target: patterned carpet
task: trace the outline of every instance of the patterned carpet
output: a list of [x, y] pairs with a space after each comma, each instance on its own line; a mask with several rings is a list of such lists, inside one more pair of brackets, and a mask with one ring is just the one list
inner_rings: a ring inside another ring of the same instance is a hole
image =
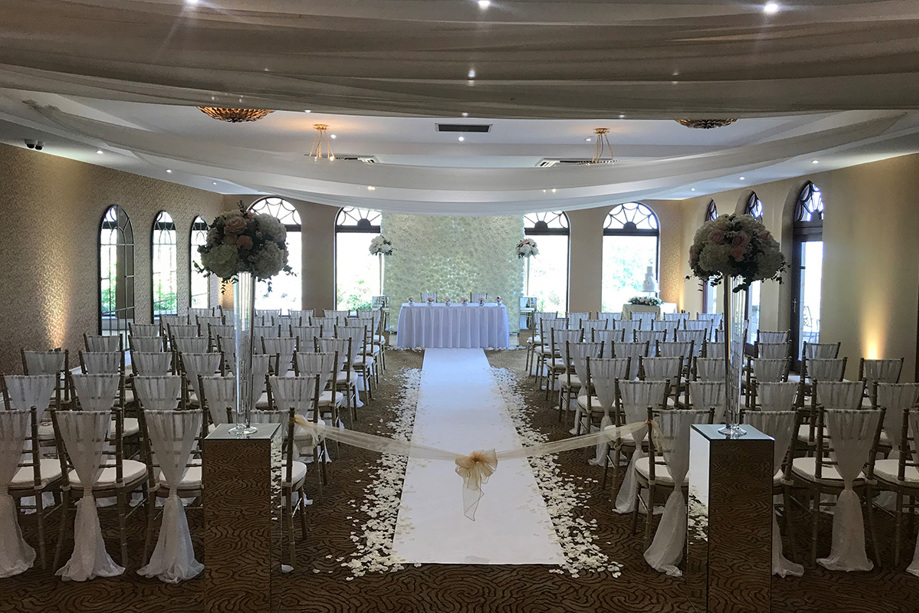
[[[653, 572], [643, 560], [641, 536], [631, 537], [629, 519], [611, 512], [610, 493], [590, 481], [583, 486], [590, 492], [589, 502], [581, 511], [586, 520], [596, 520], [595, 534], [604, 553], [624, 566], [618, 579], [608, 572], [582, 573], [576, 578], [539, 566], [495, 566], [425, 565], [383, 574], [372, 573], [356, 578], [341, 564], [355, 548], [351, 538], [368, 475], [367, 468], [375, 463], [375, 454], [357, 449], [343, 449], [342, 457], [330, 465], [330, 485], [324, 488], [324, 500], [308, 508], [309, 536], [298, 544], [298, 566], [275, 585], [279, 611], [342, 612], [539, 613], [627, 611], [664, 613], [690, 611], [682, 581]], [[98, 579], [82, 584], [65, 583], [48, 571], [34, 569], [17, 577], [0, 580], [0, 611], [21, 613], [70, 612], [109, 612], [194, 613], [204, 611], [203, 577], [175, 586], [137, 576], [143, 544], [144, 517], [138, 513], [130, 524], [130, 558], [126, 575], [111, 579]], [[807, 567], [803, 578], [774, 579], [774, 612], [905, 613], [919, 611], [919, 579], [900, 570], [892, 568], [892, 520], [882, 516], [880, 528], [883, 568], [869, 573], [832, 573], [821, 568]], [[387, 371], [375, 400], [362, 409], [357, 428], [378, 432], [393, 416], [393, 401], [400, 387], [402, 369], [421, 368], [421, 353], [390, 350]], [[533, 411], [533, 424], [557, 439], [567, 435], [541, 393], [533, 390], [531, 382], [521, 388]], [[564, 472], [575, 480], [598, 479], [602, 469], [586, 464], [584, 451], [572, 451], [558, 458]], [[509, 369], [523, 376], [523, 350], [488, 353], [492, 366]], [[114, 518], [103, 511], [102, 520], [110, 552], [117, 552], [117, 535]], [[201, 534], [201, 513], [192, 509], [188, 514], [193, 537]], [[821, 529], [821, 552], [827, 551], [830, 525], [827, 519]], [[27, 541], [36, 542], [35, 527], [26, 517], [23, 522]], [[199, 560], [203, 558], [200, 538], [194, 538]], [[799, 536], [806, 532], [803, 517], [799, 522]], [[314, 473], [307, 480], [314, 485]], [[912, 553], [912, 541], [905, 550]]]

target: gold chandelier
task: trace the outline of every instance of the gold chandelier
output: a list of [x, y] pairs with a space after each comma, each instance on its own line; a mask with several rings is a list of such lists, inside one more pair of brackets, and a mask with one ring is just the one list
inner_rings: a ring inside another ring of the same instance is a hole
[[608, 136], [609, 129], [604, 127], [602, 128], [596, 128], [594, 131], [597, 136], [595, 146], [594, 153], [592, 158], [590, 164], [611, 164], [615, 162]]
[[736, 122], [738, 118], [729, 118], [725, 119], [676, 119], [677, 122], [686, 127], [700, 129], [712, 129], [725, 126], [730, 125]]
[[198, 109], [209, 116], [215, 119], [232, 123], [249, 122], [256, 121], [275, 111], [274, 110], [262, 109], [249, 109], [220, 107], [198, 106]]
[[317, 133], [308, 156], [313, 158], [314, 160], [327, 159], [331, 161], [335, 161], [335, 156], [332, 150], [330, 137], [327, 133], [329, 126], [326, 124], [318, 123], [313, 125]]

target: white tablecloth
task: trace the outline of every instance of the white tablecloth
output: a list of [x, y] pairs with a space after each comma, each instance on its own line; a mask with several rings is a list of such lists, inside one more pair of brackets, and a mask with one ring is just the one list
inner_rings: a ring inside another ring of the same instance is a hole
[[622, 308], [622, 319], [631, 319], [631, 314], [637, 312], [649, 312], [654, 313], [656, 319], [663, 319], [663, 314], [668, 313], [677, 313], [677, 304], [664, 302], [659, 306], [651, 306], [624, 304]]
[[509, 344], [509, 328], [507, 311], [504, 305], [486, 303], [483, 307], [473, 303], [466, 306], [459, 304], [452, 305], [415, 303], [412, 307], [407, 302], [401, 307], [397, 328], [397, 348], [507, 348]]

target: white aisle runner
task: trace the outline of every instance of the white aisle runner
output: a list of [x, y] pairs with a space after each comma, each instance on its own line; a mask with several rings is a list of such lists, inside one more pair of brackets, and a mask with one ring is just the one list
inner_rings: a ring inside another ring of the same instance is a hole
[[[463, 515], [461, 480], [452, 462], [410, 459], [407, 466], [400, 509], [394, 536], [393, 554], [411, 563], [514, 564], [562, 564], [565, 560], [549, 515], [528, 462], [524, 459], [501, 462], [487, 484], [473, 522]], [[465, 453], [480, 449], [508, 450], [520, 446], [519, 438], [504, 405], [486, 357], [481, 349], [426, 349], [412, 438], [412, 442]]]

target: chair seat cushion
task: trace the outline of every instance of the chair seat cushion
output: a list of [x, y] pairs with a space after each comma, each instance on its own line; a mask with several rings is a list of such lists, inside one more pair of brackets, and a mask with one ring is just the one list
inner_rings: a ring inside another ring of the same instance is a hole
[[261, 394], [255, 404], [255, 409], [265, 410], [269, 408], [268, 396], [267, 391]]
[[[810, 436], [811, 428], [809, 424], [803, 424], [799, 426], [798, 434], [797, 436], [799, 441], [808, 442]], [[817, 431], [814, 427], [814, 441], [816, 441]], [[824, 427], [824, 436], [826, 436], [826, 430]]]
[[[122, 436], [125, 437], [136, 435], [138, 435], [140, 431], [138, 418], [123, 418]], [[111, 424], [109, 433], [110, 437], [113, 437], [115, 433], [115, 424], [113, 420]]]
[[[793, 459], [792, 471], [795, 476], [808, 481], [816, 481], [816, 457], [802, 457]], [[838, 482], [838, 486], [842, 487], [843, 481], [835, 465], [823, 464], [821, 476], [821, 482], [833, 481]], [[857, 483], [863, 480], [864, 475], [861, 471], [855, 481]]]
[[568, 387], [575, 389], [580, 389], [582, 384], [580, 380], [577, 375], [572, 373], [570, 376], [570, 378], [566, 375], [560, 377], [560, 380], [563, 386]]
[[282, 468], [282, 474], [284, 478], [283, 486], [288, 487], [298, 488], [302, 484], [306, 477], [307, 470], [307, 466], [305, 463], [298, 461], [292, 461], [292, 484], [286, 480], [286, 466]]
[[[43, 459], [40, 459], [40, 467], [41, 487], [44, 488], [50, 483], [60, 478], [62, 474], [60, 460], [58, 459]], [[17, 470], [10, 485], [10, 489], [32, 489], [34, 485], [34, 472], [32, 466], [23, 466]]]
[[[178, 490], [198, 489], [202, 489], [202, 467], [198, 465], [188, 467], [186, 473], [178, 485]], [[159, 484], [166, 489], [169, 489], [169, 484], [165, 479], [161, 471], [158, 470], [156, 479]]]
[[[599, 400], [597, 396], [591, 396], [590, 401], [591, 407], [593, 411], [602, 411], [602, 407]], [[588, 397], [585, 393], [578, 396], [578, 404], [581, 408], [586, 410], [588, 407]]]
[[[146, 474], [147, 467], [144, 463], [133, 460], [123, 460], [123, 479], [124, 483], [132, 483], [138, 481], [142, 481]], [[116, 470], [114, 466], [104, 468], [99, 479], [93, 489], [105, 489], [113, 487], [116, 482]], [[78, 475], [75, 470], [71, 470], [69, 474], [69, 479], [72, 487], [78, 489], [82, 489], [82, 484]]]
[[[669, 469], [666, 465], [659, 464], [655, 464], [655, 483], [659, 483], [673, 486], [674, 482]], [[647, 479], [650, 479], [650, 471], [649, 469], [650, 457], [645, 457], [637, 460], [635, 464], [635, 471]]]
[[[894, 484], [899, 483], [898, 475], [899, 459], [884, 459], [875, 461], [874, 474], [877, 479], [884, 482]], [[915, 466], [905, 465], [904, 481], [913, 484], [919, 483], [919, 469]]]

